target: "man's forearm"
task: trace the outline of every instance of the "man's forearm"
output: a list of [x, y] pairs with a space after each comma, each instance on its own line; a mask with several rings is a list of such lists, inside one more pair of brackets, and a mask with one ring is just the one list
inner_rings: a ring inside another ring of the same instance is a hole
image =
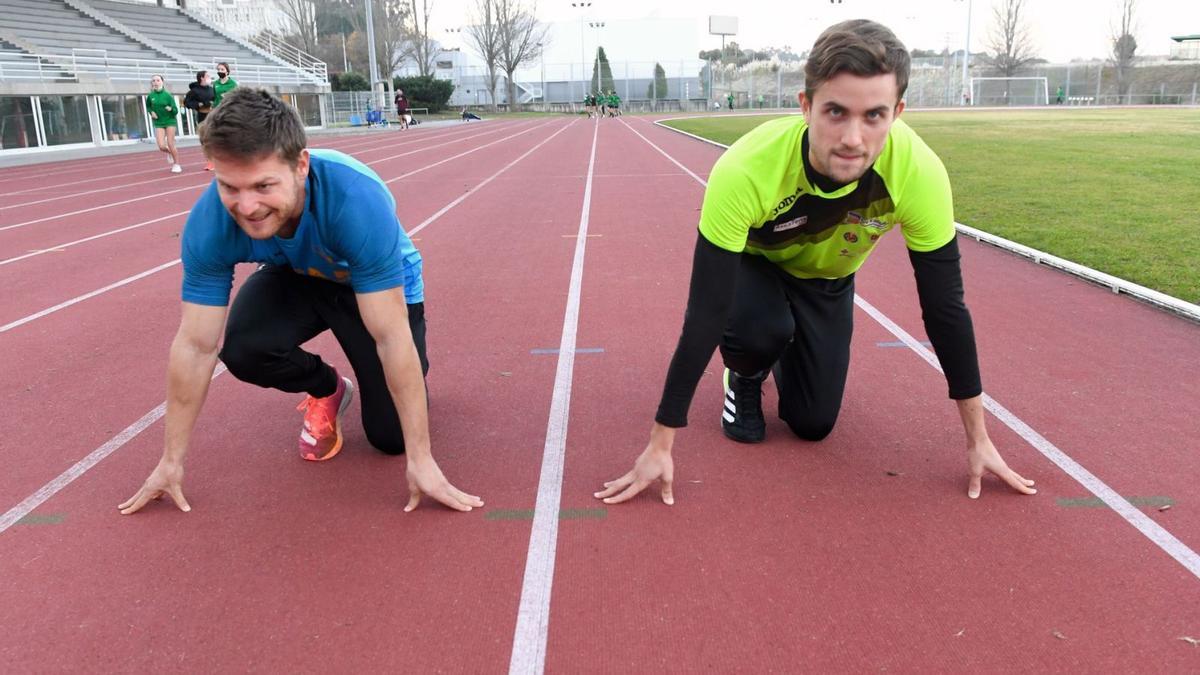
[[171, 346], [167, 371], [167, 383], [166, 434], [163, 461], [181, 464], [187, 451], [191, 433], [204, 403], [218, 358], [216, 351], [207, 352], [193, 348], [177, 338]]
[[402, 339], [379, 341], [376, 346], [385, 373], [385, 377], [400, 420], [406, 451], [410, 458], [420, 459], [431, 455], [425, 384], [419, 357], [414, 343], [410, 337], [406, 340]]

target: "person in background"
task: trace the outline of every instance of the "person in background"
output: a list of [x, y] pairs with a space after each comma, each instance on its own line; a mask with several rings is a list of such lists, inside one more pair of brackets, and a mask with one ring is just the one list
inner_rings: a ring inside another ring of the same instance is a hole
[[409, 101], [402, 89], [398, 89], [395, 96], [394, 101], [401, 129], [407, 129], [410, 121], [409, 112]]
[[[203, 122], [211, 111], [215, 94], [208, 71], [202, 70], [196, 73], [196, 80], [189, 84], [189, 91], [184, 100], [184, 107], [193, 110], [196, 116], [197, 127]], [[212, 171], [211, 162], [205, 165], [205, 170]]]
[[177, 120], [178, 106], [174, 96], [167, 91], [164, 78], [160, 73], [151, 77], [151, 90], [146, 99], [146, 108], [151, 117], [159, 150], [167, 154], [172, 173], [182, 173], [182, 168], [178, 160], [178, 152], [175, 141], [178, 124]]
[[[228, 63], [224, 62], [218, 62], [216, 70], [218, 79], [213, 84], [214, 96], [213, 107], [219, 105], [223, 97], [238, 86], [236, 81], [231, 76], [231, 70]], [[213, 165], [211, 161], [207, 161], [205, 167], [205, 171], [213, 171]]]

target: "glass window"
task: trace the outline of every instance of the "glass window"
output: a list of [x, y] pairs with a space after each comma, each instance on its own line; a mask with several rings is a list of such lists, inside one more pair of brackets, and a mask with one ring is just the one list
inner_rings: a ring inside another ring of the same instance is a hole
[[145, 115], [142, 106], [142, 96], [124, 95], [109, 95], [101, 97], [101, 107], [104, 118], [106, 140], [134, 140], [148, 137]]
[[38, 145], [32, 101], [32, 97], [0, 96], [0, 149], [9, 149], [34, 147]]
[[303, 123], [307, 127], [316, 127], [321, 125], [320, 102], [319, 95], [313, 94], [298, 94], [293, 96], [291, 101], [298, 111]]
[[78, 95], [74, 96], [39, 96], [42, 120], [48, 146], [76, 143], [86, 143], [92, 141], [90, 123], [85, 96]]

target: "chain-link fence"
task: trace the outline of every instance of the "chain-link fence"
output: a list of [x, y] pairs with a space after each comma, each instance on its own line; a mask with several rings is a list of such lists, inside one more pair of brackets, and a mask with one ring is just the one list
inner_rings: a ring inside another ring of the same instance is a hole
[[[466, 66], [439, 69], [436, 76], [456, 83], [450, 105], [456, 108], [578, 110], [586, 93], [599, 89], [620, 95], [624, 109], [635, 111], [692, 111], [710, 109], [742, 109], [798, 107], [797, 95], [804, 87], [803, 62], [758, 61], [740, 67], [695, 59], [653, 62], [617, 61], [600, 68], [603, 78], [597, 83], [595, 63], [545, 63], [515, 72], [515, 99], [511, 103], [505, 74], [498, 72], [493, 90], [484, 67]], [[1045, 77], [1049, 100], [1038, 83], [1039, 92], [1025, 91], [1029, 86], [978, 85], [972, 101], [970, 78], [998, 77], [998, 73], [984, 63], [972, 62], [964, 84], [961, 61], [954, 56], [914, 59], [906, 100], [911, 107], [944, 107], [965, 105], [1036, 105], [1057, 103], [1059, 87], [1063, 105], [1132, 104], [1200, 104], [1200, 61], [1139, 62], [1128, 74], [1124, 94], [1119, 93], [1115, 68], [1109, 63], [1098, 61], [1040, 65], [1017, 72], [1016, 77]]]

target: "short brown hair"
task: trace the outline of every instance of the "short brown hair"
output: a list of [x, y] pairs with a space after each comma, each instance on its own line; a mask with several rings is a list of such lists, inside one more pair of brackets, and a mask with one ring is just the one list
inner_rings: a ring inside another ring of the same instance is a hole
[[898, 89], [897, 104], [903, 97], [908, 84], [911, 59], [908, 51], [891, 30], [881, 24], [869, 20], [859, 19], [841, 22], [826, 29], [817, 39], [805, 65], [805, 96], [811, 101], [820, 85], [841, 73], [846, 72], [862, 77], [894, 73]]
[[289, 105], [265, 90], [247, 87], [239, 87], [226, 94], [199, 128], [199, 139], [206, 155], [228, 157], [235, 159], [253, 159], [274, 153], [294, 168], [306, 146], [306, 135], [298, 113]]

